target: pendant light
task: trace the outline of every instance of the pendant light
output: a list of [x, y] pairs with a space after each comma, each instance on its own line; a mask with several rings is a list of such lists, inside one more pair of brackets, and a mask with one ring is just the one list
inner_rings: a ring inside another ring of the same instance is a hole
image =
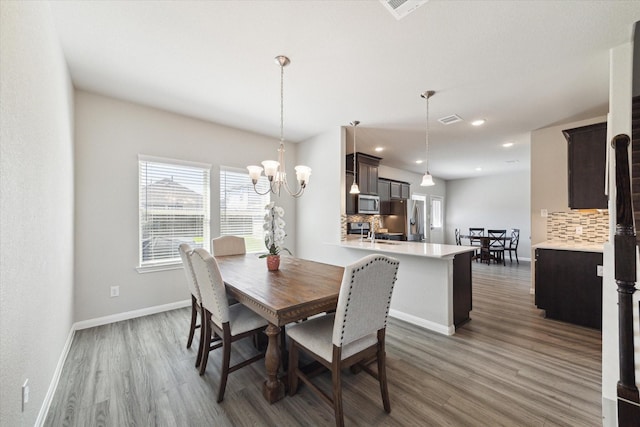
[[350, 190], [350, 194], [361, 194], [357, 183], [356, 176], [357, 172], [356, 171], [356, 127], [361, 122], [355, 120], [350, 123], [353, 127], [353, 171], [354, 175], [353, 178], [353, 182]]
[[[284, 69], [290, 62], [289, 58], [283, 55], [275, 56], [275, 61], [280, 67], [280, 73], [281, 77], [280, 82], [280, 141], [278, 151], [278, 161], [270, 160], [266, 160], [262, 162], [263, 167], [253, 165], [247, 166], [248, 171], [254, 187], [254, 191], [260, 195], [264, 195], [270, 192], [279, 195], [282, 187], [294, 198], [300, 197], [303, 193], [308, 183], [312, 168], [302, 165], [295, 166], [296, 176], [298, 183], [298, 189], [293, 191], [289, 185], [287, 180], [285, 162], [285, 144], [283, 128], [284, 117], [284, 93], [283, 89]], [[263, 169], [265, 174], [269, 181], [269, 188], [265, 193], [260, 193], [257, 189], [256, 185], [262, 173]]]
[[423, 186], [434, 186], [435, 184], [431, 175], [429, 171], [428, 165], [429, 159], [429, 98], [435, 94], [435, 91], [430, 90], [422, 93], [420, 96], [426, 100], [426, 132], [425, 143], [426, 149], [425, 166], [426, 172], [423, 177], [422, 181], [420, 185]]

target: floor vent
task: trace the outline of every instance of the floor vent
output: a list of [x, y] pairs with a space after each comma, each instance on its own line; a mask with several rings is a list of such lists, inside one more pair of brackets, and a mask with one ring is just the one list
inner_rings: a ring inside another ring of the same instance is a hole
[[415, 10], [419, 7], [427, 2], [429, 0], [379, 0], [391, 14], [398, 20], [399, 20]]
[[453, 114], [448, 116], [438, 119], [439, 122], [445, 125], [448, 125], [462, 121], [462, 118], [457, 115]]

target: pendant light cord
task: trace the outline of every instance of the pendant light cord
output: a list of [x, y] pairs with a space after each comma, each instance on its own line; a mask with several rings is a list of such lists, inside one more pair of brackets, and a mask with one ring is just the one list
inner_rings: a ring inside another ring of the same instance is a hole
[[281, 64], [281, 75], [280, 96], [281, 100], [280, 105], [280, 113], [281, 117], [280, 124], [280, 140], [281, 144], [284, 143], [284, 139], [283, 122], [284, 124], [283, 113], [284, 109], [283, 107], [284, 101], [283, 103], [284, 95], [283, 85], [284, 73], [284, 64]]

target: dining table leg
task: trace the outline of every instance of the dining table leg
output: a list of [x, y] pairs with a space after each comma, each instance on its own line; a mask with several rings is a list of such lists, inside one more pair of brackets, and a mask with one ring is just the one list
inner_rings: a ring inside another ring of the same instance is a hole
[[280, 357], [281, 357], [278, 337], [280, 332], [280, 327], [273, 324], [269, 323], [265, 331], [268, 338], [268, 343], [265, 358], [265, 363], [267, 375], [267, 379], [263, 385], [263, 396], [269, 403], [273, 403], [283, 398], [285, 393], [284, 385], [278, 376], [278, 372], [280, 365]]

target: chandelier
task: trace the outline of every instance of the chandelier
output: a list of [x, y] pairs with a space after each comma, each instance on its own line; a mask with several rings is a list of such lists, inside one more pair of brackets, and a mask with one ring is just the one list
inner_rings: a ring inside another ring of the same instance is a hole
[[435, 184], [431, 175], [429, 171], [428, 165], [429, 157], [429, 98], [435, 94], [435, 91], [430, 90], [422, 93], [420, 96], [426, 100], [426, 131], [425, 144], [426, 148], [425, 167], [426, 171], [421, 182], [420, 186], [434, 186]]
[[[283, 89], [284, 67], [290, 63], [289, 58], [283, 55], [275, 56], [275, 61], [280, 67], [280, 141], [278, 151], [278, 161], [270, 160], [261, 161], [262, 167], [254, 165], [247, 166], [253, 185], [255, 192], [261, 195], [270, 193], [280, 195], [281, 188], [284, 188], [288, 194], [295, 198], [300, 197], [303, 193], [308, 183], [312, 168], [302, 165], [295, 166], [296, 177], [298, 182], [298, 186], [297, 190], [293, 190], [289, 185], [287, 179], [285, 163], [285, 144], [283, 128], [284, 119], [283, 116], [284, 94]], [[265, 175], [269, 181], [269, 188], [265, 193], [260, 193], [256, 186], [264, 168]]]

